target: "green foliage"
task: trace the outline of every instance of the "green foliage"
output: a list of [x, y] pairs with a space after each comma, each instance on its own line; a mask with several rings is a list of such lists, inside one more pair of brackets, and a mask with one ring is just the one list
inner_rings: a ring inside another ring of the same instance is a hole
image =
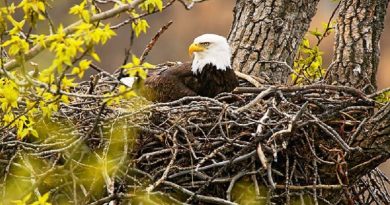
[[16, 205], [51, 205], [51, 203], [47, 202], [49, 198], [50, 192], [48, 192], [43, 195], [44, 196], [38, 196], [37, 201], [36, 201], [32, 203], [28, 203], [29, 200], [30, 202], [31, 197], [31, 193], [26, 196], [21, 200], [15, 200], [11, 202], [15, 204]]
[[146, 33], [147, 29], [148, 27], [149, 29], [149, 26], [146, 20], [142, 19], [139, 19], [137, 20], [132, 23], [132, 27], [135, 32], [135, 33], [137, 37], [143, 32], [144, 33]]
[[[60, 24], [54, 24], [47, 13], [57, 2], [48, 0], [21, 0], [20, 3], [12, 3], [0, 6], [0, 29], [1, 49], [9, 55], [11, 59], [1, 56], [0, 86], [0, 127], [17, 130], [17, 138], [22, 139], [28, 136], [39, 137], [34, 126], [41, 118], [50, 118], [59, 108], [60, 104], [70, 104], [74, 98], [69, 94], [74, 87], [78, 86], [78, 81], [84, 78], [89, 69], [91, 64], [102, 61], [95, 48], [106, 44], [116, 33], [108, 23], [96, 20], [96, 16], [100, 15], [102, 11], [89, 0], [81, 0], [69, 9], [69, 15], [78, 18], [76, 22], [67, 26]], [[142, 33], [146, 33], [149, 26], [147, 21], [141, 17], [141, 14], [163, 10], [163, 0], [146, 0], [133, 9], [120, 12], [127, 12], [129, 16], [133, 18], [132, 27], [137, 37]], [[111, 93], [106, 93], [110, 105], [114, 104], [124, 98], [130, 98], [136, 96], [135, 92], [123, 86], [119, 86]], [[124, 66], [128, 74], [146, 78], [145, 68], [149, 68], [153, 66], [144, 62], [141, 66], [138, 58], [133, 57], [133, 62]], [[54, 57], [45, 59], [49, 66], [42, 66], [30, 60], [39, 54], [44, 49]], [[134, 2], [131, 0], [116, 1], [111, 10], [124, 4]], [[6, 67], [10, 60], [15, 60], [18, 66], [11, 70]], [[36, 29], [38, 24], [42, 25], [47, 24], [50, 30]]]
[[239, 204], [244, 205], [255, 204], [262, 205], [266, 205], [267, 203], [267, 196], [268, 188], [263, 186], [259, 187], [259, 195], [256, 194], [256, 189], [255, 184], [251, 182], [249, 178], [244, 178], [237, 183], [236, 183], [232, 191], [232, 197], [233, 201]]
[[323, 67], [322, 57], [323, 53], [320, 51], [318, 46], [311, 47], [308, 39], [304, 38], [301, 43], [298, 50], [298, 55], [294, 63], [294, 68], [295, 73], [292, 74], [292, 79], [294, 83], [299, 84], [303, 84], [306, 78], [312, 82], [319, 79], [324, 75], [325, 71]]
[[148, 63], [141, 63], [140, 59], [134, 55], [132, 57], [132, 61], [131, 63], [127, 63], [121, 67], [125, 69], [125, 73], [129, 74], [131, 76], [137, 76], [141, 78], [141, 79], [145, 79], [147, 76], [147, 70], [143, 69], [145, 68], [149, 68], [148, 69], [155, 67], [154, 66]]
[[387, 92], [384, 92], [379, 95], [375, 98], [375, 101], [379, 103], [385, 103], [390, 102], [390, 91], [385, 91]]
[[85, 72], [89, 67], [92, 62], [93, 61], [87, 60], [83, 59], [85, 60], [81, 60], [78, 67], [74, 67], [72, 70], [72, 74], [77, 74], [79, 78], [83, 78]]
[[85, 0], [83, 2], [77, 5], [77, 4], [72, 7], [69, 11], [69, 14], [77, 15], [80, 18], [85, 22], [89, 23], [90, 21], [90, 12], [87, 10], [86, 5], [87, 1]]
[[312, 45], [307, 37], [303, 38], [303, 39], [299, 46], [296, 58], [294, 62], [293, 68], [294, 72], [291, 75], [292, 80], [293, 84], [298, 84], [311, 83], [322, 79], [325, 73], [325, 69], [323, 66], [323, 52], [319, 50], [319, 45], [323, 39], [329, 35], [333, 31], [334, 23], [328, 24], [323, 24], [323, 30], [316, 29], [308, 32], [308, 34], [317, 39], [316, 45]]
[[46, 2], [45, 0], [22, 0], [20, 4], [17, 7], [22, 9], [25, 15], [24, 14], [24, 19], [29, 21], [34, 27], [38, 19], [39, 20], [45, 20]]
[[144, 2], [139, 5], [141, 6], [139, 6], [142, 10], [147, 11], [150, 13], [155, 11], [156, 9], [156, 8], [161, 12], [163, 8], [163, 4], [162, 0], [145, 0]]

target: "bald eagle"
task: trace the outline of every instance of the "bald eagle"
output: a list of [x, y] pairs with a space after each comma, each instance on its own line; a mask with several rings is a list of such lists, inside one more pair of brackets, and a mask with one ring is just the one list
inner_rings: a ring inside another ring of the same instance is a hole
[[[149, 76], [145, 79], [141, 94], [151, 101], [166, 102], [176, 100], [186, 96], [199, 96], [214, 97], [223, 92], [231, 92], [234, 88], [238, 86], [238, 80], [231, 66], [231, 51], [228, 43], [225, 37], [213, 34], [204, 34], [194, 39], [193, 43], [189, 47], [189, 54], [194, 57], [192, 63], [184, 63], [168, 68], [153, 70], [149, 74]], [[121, 81], [131, 87], [134, 82], [134, 78], [122, 78]]]

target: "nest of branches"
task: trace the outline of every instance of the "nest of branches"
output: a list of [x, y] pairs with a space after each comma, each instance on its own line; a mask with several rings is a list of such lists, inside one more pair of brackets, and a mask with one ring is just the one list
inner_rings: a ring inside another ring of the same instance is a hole
[[[152, 104], [138, 97], [122, 101], [118, 104], [109, 105], [103, 95], [117, 87], [117, 80], [105, 73], [99, 73], [100, 78], [82, 83], [73, 91], [72, 104], [62, 106], [52, 119], [67, 125], [52, 132], [43, 141], [27, 141], [19, 142], [15, 139], [14, 130], [3, 130], [2, 152], [10, 166], [13, 154], [23, 149], [40, 157], [54, 160], [53, 167], [70, 159], [64, 152], [82, 143], [87, 144], [90, 150], [109, 149], [113, 139], [104, 136], [112, 131], [112, 124], [121, 121], [120, 127], [114, 128], [123, 130], [122, 153], [117, 163], [122, 165], [116, 175], [105, 178], [106, 193], [91, 204], [100, 204], [114, 200], [124, 201], [135, 199], [133, 193], [143, 190], [150, 194], [157, 193], [167, 196], [170, 202], [198, 204], [286, 203], [297, 202], [321, 204], [353, 203], [358, 204], [384, 204], [390, 201], [390, 196], [386, 188], [390, 181], [377, 168], [357, 181], [348, 181], [348, 172], [360, 166], [349, 164], [351, 153], [360, 152], [360, 148], [353, 145], [357, 131], [365, 118], [373, 112], [375, 102], [357, 90], [347, 87], [317, 84], [302, 86], [289, 86], [238, 87], [233, 93], [224, 93], [213, 99], [204, 97], [186, 97], [173, 102]], [[54, 136], [72, 132], [72, 140], [64, 138], [59, 139]], [[341, 193], [339, 198], [334, 198], [334, 192]], [[79, 164], [83, 163], [80, 157]]]
[[[390, 181], [377, 169], [356, 183], [348, 181], [349, 153], [361, 151], [359, 147], [352, 147], [354, 134], [365, 117], [369, 115], [373, 108], [373, 102], [357, 90], [351, 88], [325, 85], [309, 85], [311, 86], [289, 87], [267, 86], [263, 88], [237, 88], [234, 94], [223, 94], [214, 99], [198, 97], [189, 97], [170, 103], [153, 105], [148, 123], [144, 125], [145, 129], [138, 140], [135, 160], [137, 168], [147, 173], [152, 185], [146, 188], [150, 190], [159, 189], [168, 192], [173, 188], [187, 194], [186, 203], [190, 203], [194, 200], [207, 203], [228, 204], [234, 202], [274, 202], [278, 203], [305, 200], [295, 198], [306, 194], [315, 203], [337, 204], [341, 202], [354, 202], [360, 204], [387, 203], [390, 199], [384, 185]], [[253, 185], [254, 198], [248, 199], [245, 193], [249, 188], [233, 190], [246, 181]], [[326, 199], [333, 191], [344, 192], [339, 199]], [[235, 98], [235, 103], [223, 103]], [[264, 193], [264, 186], [268, 191]]]

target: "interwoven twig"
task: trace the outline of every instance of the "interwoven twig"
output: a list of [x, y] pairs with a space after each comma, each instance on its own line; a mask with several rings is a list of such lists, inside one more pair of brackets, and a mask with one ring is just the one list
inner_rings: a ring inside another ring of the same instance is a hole
[[[2, 160], [8, 165], [2, 170], [5, 175], [9, 173], [8, 167], [14, 163], [12, 156], [17, 152], [27, 152], [34, 156], [49, 158], [62, 155], [65, 160], [73, 160], [82, 165], [82, 159], [68, 159], [66, 153], [83, 144], [88, 145], [92, 151], [103, 148], [108, 153], [113, 139], [105, 137], [114, 131], [113, 124], [119, 125], [127, 134], [121, 136], [124, 142], [133, 141], [132, 147], [125, 146], [118, 162], [121, 167], [113, 176], [104, 175], [109, 194], [101, 198], [102, 202], [114, 200], [132, 200], [135, 196], [128, 194], [141, 190], [147, 190], [150, 194], [163, 192], [169, 194], [170, 201], [196, 203], [235, 204], [244, 200], [276, 203], [304, 199], [302, 196], [310, 196], [313, 201], [319, 203], [332, 204], [342, 200], [351, 200], [360, 204], [370, 203], [379, 204], [389, 201], [389, 194], [385, 187], [390, 182], [380, 171], [375, 170], [353, 184], [348, 183], [348, 157], [351, 153], [360, 151], [359, 147], [351, 147], [351, 138], [368, 116], [374, 105], [373, 101], [355, 89], [341, 86], [319, 85], [289, 87], [281, 86], [272, 86], [256, 88], [239, 88], [234, 92], [238, 94], [227, 93], [219, 95], [216, 99], [196, 96], [186, 97], [173, 102], [151, 104], [139, 97], [123, 101], [119, 104], [107, 106], [104, 98], [88, 98], [83, 94], [103, 95], [111, 90], [118, 83], [101, 73], [98, 82], [91, 93], [91, 83], [85, 82], [73, 91], [72, 104], [62, 105], [60, 111], [52, 118], [60, 125], [57, 130], [51, 130], [47, 137], [35, 142], [20, 141], [15, 139], [14, 130], [4, 130], [1, 145]], [[254, 197], [249, 199], [235, 190], [242, 182], [254, 185]], [[344, 193], [337, 199], [327, 197], [334, 191]], [[130, 132], [138, 134], [135, 138], [129, 136]]]

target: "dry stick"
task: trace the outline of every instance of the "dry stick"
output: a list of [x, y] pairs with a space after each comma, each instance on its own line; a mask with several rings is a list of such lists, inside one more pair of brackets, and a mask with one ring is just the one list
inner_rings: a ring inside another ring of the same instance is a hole
[[318, 126], [328, 134], [334, 138], [344, 150], [348, 152], [352, 150], [360, 150], [360, 148], [359, 147], [351, 148], [341, 137], [338, 133], [333, 130], [333, 128], [332, 128], [321, 121], [319, 120], [317, 120], [315, 121]]
[[141, 65], [143, 63], [146, 57], [154, 46], [157, 41], [162, 34], [172, 25], [173, 21], [171, 20], [159, 30], [156, 34], [151, 40], [148, 44], [144, 51], [143, 52], [140, 58]]
[[176, 127], [183, 133], [185, 138], [186, 138], [186, 141], [191, 152], [191, 153], [195, 159], [199, 159], [198, 158], [192, 146], [192, 144], [188, 137], [188, 133], [186, 129], [177, 124]]
[[148, 158], [152, 156], [166, 153], [170, 152], [170, 151], [169, 147], [168, 149], [164, 149], [152, 152], [151, 152], [144, 154], [137, 159], [135, 159], [135, 162], [139, 162], [143, 160], [144, 158]]
[[256, 135], [260, 135], [263, 131], [264, 129], [264, 125], [266, 121], [270, 118], [271, 109], [267, 109], [266, 113], [265, 113], [259, 121], [259, 123], [256, 130]]
[[[304, 131], [304, 133], [306, 140], [308, 144], [308, 146], [311, 152], [315, 158], [317, 160], [322, 163], [330, 165], [334, 165], [335, 163], [336, 162], [332, 162], [321, 159], [316, 153], [314, 147], [313, 148], [314, 144], [315, 144], [314, 139], [312, 139], [310, 140], [308, 135], [307, 132]], [[311, 141], [313, 144], [313, 145], [312, 147]]]
[[[251, 158], [256, 152], [257, 151], [253, 151], [245, 155], [242, 155], [241, 157], [242, 152], [246, 151], [249, 147], [248, 147], [241, 149], [234, 157], [229, 160], [227, 160], [227, 163], [222, 166], [218, 171], [214, 173], [214, 176], [207, 180], [207, 182], [199, 189], [192, 195], [186, 200], [186, 204], [187, 203], [191, 202], [194, 198], [196, 198], [198, 194], [200, 194], [203, 190], [207, 188], [207, 187], [218, 175], [222, 173], [222, 171], [226, 169], [228, 165], [232, 165], [234, 161], [239, 159], [242, 160], [246, 159], [247, 158]], [[214, 164], [213, 164], [209, 166], [216, 165]], [[221, 162], [220, 163], [216, 163], [216, 164], [220, 164]], [[240, 157], [237, 157], [238, 156]]]
[[380, 160], [383, 156], [381, 155], [379, 155], [369, 160], [355, 166], [349, 169], [350, 172], [354, 170], [359, 168], [364, 167], [369, 164], [377, 160]]
[[247, 104], [246, 105], [239, 108], [235, 110], [238, 114], [239, 113], [243, 111], [247, 110], [257, 104], [261, 100], [268, 95], [273, 92], [274, 92], [275, 89], [273, 87], [269, 87], [269, 88], [261, 92], [255, 99], [251, 101]]
[[[157, 9], [152, 12], [151, 13], [147, 12], [139, 15], [138, 17], [134, 18], [129, 18], [124, 21], [119, 23], [115, 25], [110, 27], [110, 28], [114, 30], [119, 28], [130, 23], [135, 21], [136, 20], [144, 17], [155, 13], [159, 12], [161, 11]], [[173, 4], [176, 0], [171, 0], [171, 1], [167, 3], [167, 4], [163, 6], [162, 11], [164, 10]]]
[[246, 175], [246, 172], [242, 171], [241, 171], [232, 178], [228, 188], [226, 192], [227, 197], [226, 195], [228, 201], [231, 201], [231, 192], [234, 186], [238, 180], [242, 177]]
[[268, 60], [262, 60], [257, 63], [269, 63], [278, 64], [283, 66], [289, 69], [289, 71], [297, 76], [301, 77], [306, 79], [306, 81], [310, 82], [310, 79], [304, 75], [301, 75], [294, 70], [286, 61], [282, 61]]
[[231, 144], [233, 141], [232, 139], [228, 138], [227, 134], [226, 136], [224, 129], [223, 131], [222, 123], [221, 123], [223, 119], [224, 114], [226, 113], [226, 108], [227, 108], [224, 104], [222, 111], [221, 109], [221, 113], [220, 113], [218, 121], [216, 125], [219, 127], [221, 135], [227, 142]]
[[[35, 182], [35, 183], [31, 185], [31, 186], [24, 190], [25, 191], [21, 194], [19, 195], [23, 197], [27, 195], [37, 188], [38, 188], [39, 185], [43, 184], [44, 180], [51, 174], [54, 174], [57, 170], [57, 174], [59, 170], [63, 170], [63, 167], [61, 166], [56, 166], [58, 162], [60, 156], [57, 156], [57, 157], [54, 161], [52, 165], [48, 170], [43, 173], [39, 175], [39, 177]], [[4, 191], [5, 193], [5, 188]], [[14, 156], [16, 156], [15, 154]]]
[[119, 83], [118, 79], [110, 73], [101, 68], [95, 64], [91, 63], [90, 66], [91, 68], [95, 70], [99, 73], [102, 73], [107, 76], [111, 79], [114, 80], [114, 81]]
[[372, 99], [378, 96], [387, 92], [390, 92], [390, 87], [383, 89], [376, 92], [367, 96], [367, 97]]
[[173, 140], [172, 138], [173, 143], [175, 146], [174, 150], [173, 155], [163, 174], [159, 180], [158, 180], [154, 183], [148, 187], [147, 186], [146, 190], [148, 193], [152, 191], [166, 179], [168, 174], [170, 170], [173, 165], [174, 161], [175, 162], [178, 151], [177, 140], [176, 136], [178, 132], [178, 130], [176, 130], [173, 136]]
[[349, 139], [347, 141], [349, 146], [350, 145], [354, 142], [354, 141], [358, 134], [360, 134], [361, 130], [362, 132], [363, 125], [365, 125], [368, 119], [369, 118], [364, 118], [363, 120], [358, 126], [355, 131]]
[[187, 96], [174, 101], [162, 103], [156, 103], [149, 106], [144, 109], [150, 109], [158, 107], [169, 107], [182, 104], [186, 101], [196, 101], [198, 102], [203, 101], [207, 101], [213, 103], [214, 103], [219, 106], [224, 106], [224, 103], [221, 102], [212, 98], [205, 97], [199, 96]]
[[272, 191], [276, 188], [276, 184], [273, 179], [272, 174], [272, 164], [270, 163], [267, 167], [267, 173], [268, 181], [270, 184], [270, 190], [268, 191]]
[[225, 144], [221, 146], [214, 150], [208, 155], [202, 158], [202, 160], [196, 165], [195, 170], [195, 171], [199, 171], [200, 166], [204, 164], [207, 160], [211, 159], [219, 153], [227, 148], [230, 144]]
[[318, 205], [318, 201], [317, 186], [317, 180], [319, 177], [318, 172], [317, 161], [315, 160], [313, 160], [314, 172], [313, 187], [313, 193], [315, 205]]
[[[269, 86], [274, 88], [275, 90], [279, 90], [283, 92], [293, 92], [306, 90], [324, 90], [324, 91], [328, 90], [333, 91], [344, 92], [349, 94], [353, 96], [361, 97], [363, 99], [368, 101], [369, 102], [376, 102], [371, 99], [368, 98], [361, 90], [351, 87], [345, 86], [341, 86], [322, 84], [311, 84], [313, 85], [292, 86]], [[249, 93], [260, 93], [267, 89], [269, 87], [254, 88], [256, 87], [237, 87], [233, 92], [234, 94]]]
[[262, 84], [251, 76], [238, 71], [235, 71], [236, 76], [243, 79], [247, 81], [256, 87], [261, 87]]
[[323, 131], [334, 138], [343, 149], [348, 152], [354, 150], [361, 150], [361, 148], [359, 147], [350, 147], [342, 138], [333, 128], [323, 122], [315, 116], [307, 112], [304, 113], [309, 116], [313, 119], [314, 119], [314, 123], [318, 125]]
[[[7, 180], [9, 177], [10, 173], [10, 169], [13, 164], [14, 164], [14, 160], [19, 156], [19, 152], [21, 151], [20, 147], [17, 147], [15, 148], [16, 150], [13, 156], [11, 156], [7, 163], [6, 167], [5, 168], [5, 173], [2, 175], [4, 176], [2, 181], [4, 182], [1, 184], [6, 184]], [[2, 190], [2, 194], [3, 198], [5, 198], [6, 192], [6, 188], [3, 188]]]
[[374, 181], [379, 185], [377, 185], [381, 191], [381, 193], [385, 199], [385, 201], [390, 201], [390, 193], [388, 189], [387, 188], [388, 185], [390, 185], [390, 182], [386, 175], [379, 169], [377, 168], [372, 172], [371, 173], [376, 176], [374, 176], [376, 180]]
[[286, 155], [286, 160], [285, 164], [286, 168], [285, 169], [285, 186], [286, 200], [286, 204], [290, 204], [290, 194], [289, 185], [291, 184], [289, 178], [290, 180], [289, 166], [290, 168], [290, 160], [288, 155]]
[[72, 147], [73, 147], [79, 143], [80, 143], [83, 138], [83, 136], [78, 136], [77, 139], [76, 139], [72, 142], [64, 147], [59, 148], [45, 151], [43, 151], [36, 153], [30, 153], [30, 155], [35, 156], [49, 156], [51, 154], [55, 153], [59, 153], [69, 149]]
[[[382, 183], [385, 183], [390, 184], [390, 180], [379, 168], [375, 168], [374, 170], [376, 174], [380, 179]], [[382, 187], [385, 188], [387, 191], [387, 187], [385, 186]]]
[[[197, 194], [196, 197], [199, 201], [206, 202], [212, 204], [232, 205], [237, 205], [237, 203], [232, 202], [222, 199], [215, 197], [201, 195]], [[166, 185], [170, 186], [177, 190], [178, 190], [187, 195], [194, 196], [195, 194], [195, 193], [185, 188], [174, 183], [167, 181], [162, 182]]]
[[255, 191], [256, 197], [256, 198], [260, 198], [261, 194], [260, 195], [260, 190], [258, 182], [256, 176], [256, 163], [255, 163], [256, 161], [256, 157], [252, 157], [252, 173], [254, 174], [251, 174], [251, 178], [254, 184]]
[[[256, 151], [252, 151], [252, 152], [246, 154], [235, 158], [232, 159], [234, 160], [227, 160], [220, 162], [212, 164], [202, 167], [199, 168], [198, 171], [202, 171], [223, 166], [230, 164], [233, 164], [247, 159], [255, 155], [256, 153]], [[185, 170], [169, 176], [170, 179], [181, 176], [192, 172], [192, 170]]]
[[263, 168], [267, 170], [269, 165], [268, 160], [265, 155], [262, 149], [261, 143], [259, 143], [257, 147], [257, 153], [261, 163], [263, 167]]
[[267, 192], [266, 201], [267, 202], [264, 204], [268, 205], [272, 205], [271, 200], [272, 200], [272, 196], [274, 192], [274, 188], [269, 188]]
[[[128, 89], [124, 91], [116, 94], [104, 95], [99, 95], [83, 94], [77, 93], [67, 92], [60, 90], [57, 93], [57, 90], [48, 90], [50, 93], [55, 94], [59, 94], [68, 96], [73, 97], [83, 98], [100, 99], [105, 99], [112, 98], [124, 95], [125, 94], [132, 91], [131, 89]], [[49, 89], [49, 87], [45, 84], [39, 83], [39, 85], [47, 89]]]
[[[262, 149], [262, 145], [259, 143], [256, 150], [259, 158], [263, 167], [268, 171], [271, 165], [269, 164], [268, 160], [265, 155]], [[269, 119], [269, 116], [271, 111], [272, 110], [268, 109], [261, 119], [256, 131], [256, 134], [261, 134], [263, 130], [263, 125], [261, 124], [265, 123], [265, 121]], [[272, 180], [269, 180], [272, 187], [274, 188], [273, 186], [274, 184]], [[267, 173], [269, 177], [270, 172], [268, 172]]]
[[379, 122], [383, 119], [389, 119], [390, 115], [390, 102], [387, 102], [387, 104], [380, 108], [374, 115], [374, 116], [371, 117], [370, 122], [373, 123]]
[[119, 196], [116, 195], [118, 194], [112, 194], [114, 195], [110, 195], [100, 199], [88, 204], [89, 205], [95, 205], [108, 204], [105, 202], [111, 202], [113, 199], [118, 198], [122, 198]]
[[185, 2], [183, 1], [185, 0], [178, 0], [185, 8], [187, 10], [193, 9], [192, 8], [195, 4], [196, 3], [200, 3], [208, 0], [191, 0], [191, 2], [192, 3], [188, 4]]
[[292, 119], [288, 125], [288, 128], [280, 131], [276, 132], [268, 139], [267, 144], [269, 144], [273, 141], [274, 141], [277, 136], [286, 134], [290, 134], [295, 127], [296, 125], [297, 120], [301, 117], [306, 108], [308, 104], [308, 102], [305, 102], [302, 106], [301, 108], [297, 113]]
[[[344, 188], [344, 185], [331, 185], [319, 184], [315, 186], [316, 189], [333, 190], [339, 190]], [[308, 190], [312, 190], [314, 189], [314, 185], [306, 185], [302, 186], [296, 185], [289, 185], [289, 189], [291, 190], [298, 191]], [[279, 184], [274, 187], [277, 189], [285, 189], [286, 187], [286, 185]]]
[[[369, 173], [366, 180], [365, 179], [361, 179], [361, 183], [365, 185], [367, 187], [369, 187], [366, 191], [371, 197], [373, 201], [372, 200], [370, 204], [374, 204], [373, 202], [377, 202], [375, 204], [382, 204], [379, 201], [381, 200], [378, 197], [378, 196], [380, 192], [376, 189], [379, 188], [375, 185], [377, 185], [375, 178], [376, 177], [371, 175], [373, 174]], [[365, 194], [363, 193], [365, 192], [361, 193], [359, 194]], [[366, 202], [367, 204], [367, 201]]]
[[297, 161], [298, 160], [294, 159], [290, 173], [290, 175], [289, 179], [290, 183], [293, 181], [293, 177], [296, 176], [295, 173], [295, 172], [297, 165]]
[[[125, 161], [126, 155], [128, 152], [128, 141], [127, 136], [129, 136], [127, 130], [128, 132], [127, 125], [127, 120], [125, 120], [125, 124], [123, 127], [124, 133], [122, 137], [123, 147], [123, 151], [119, 161], [118, 160], [117, 165], [121, 166], [123, 165]], [[107, 166], [105, 166], [104, 172], [108, 183], [110, 180], [111, 182], [106, 185], [108, 190], [106, 191], [110, 194], [108, 195], [115, 195], [115, 178], [117, 171], [118, 170], [114, 170], [111, 174], [113, 180], [110, 178], [107, 172]], [[113, 123], [110, 130], [110, 138], [109, 143], [106, 147], [104, 152], [105, 154], [104, 158], [107, 159], [108, 149], [109, 148], [111, 143], [114, 140], [112, 139], [113, 131], [114, 127], [113, 127], [116, 122]], [[110, 205], [118, 203], [115, 201], [113, 201], [109, 203]], [[107, 163], [105, 160], [104, 163]]]

